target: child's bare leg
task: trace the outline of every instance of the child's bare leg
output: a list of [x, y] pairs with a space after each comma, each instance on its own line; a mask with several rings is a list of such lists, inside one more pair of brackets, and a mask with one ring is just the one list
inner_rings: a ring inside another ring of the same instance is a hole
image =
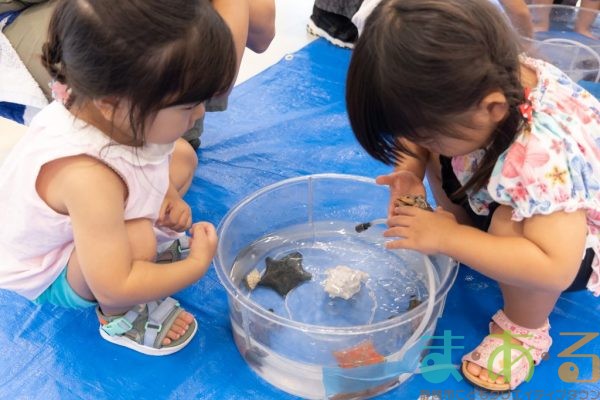
[[[150, 221], [146, 219], [126, 221], [126, 228], [130, 241], [133, 260], [153, 260], [156, 254], [156, 238]], [[75, 248], [70, 258], [67, 267], [67, 279], [70, 285], [77, 294], [83, 298], [92, 301], [97, 300], [89, 287], [82, 273]], [[166, 345], [170, 344], [172, 340], [177, 340], [185, 333], [193, 321], [193, 317], [190, 313], [183, 311], [179, 315], [161, 344]], [[131, 307], [123, 309], [111, 307], [99, 304], [102, 311], [105, 315], [119, 315], [128, 311]]]
[[173, 152], [170, 164], [170, 180], [181, 196], [182, 196], [186, 193], [190, 186], [196, 169], [198, 165], [198, 157], [192, 146], [185, 139], [178, 139], [175, 144], [175, 148]]
[[472, 221], [464, 209], [460, 206], [452, 202], [444, 191], [442, 187], [441, 164], [440, 165], [439, 155], [432, 153], [429, 157], [426, 172], [428, 182], [435, 199], [437, 206], [441, 206], [444, 210], [453, 213], [459, 223], [467, 225], [472, 225]]
[[591, 31], [591, 27], [597, 17], [598, 13], [591, 11], [584, 10], [587, 9], [600, 10], [600, 0], [582, 0], [581, 5], [578, 11], [577, 19], [575, 25], [575, 31], [585, 36], [592, 38], [597, 38]]
[[[503, 311], [510, 320], [516, 324], [527, 328], [536, 329], [543, 326], [554, 307], [561, 293], [557, 292], [537, 290], [509, 285], [499, 282], [504, 301], [504, 306]], [[511, 211], [509, 207], [505, 206], [501, 206], [496, 209], [488, 232], [500, 236], [522, 236], [521, 224], [510, 220]], [[467, 369], [472, 374], [478, 376], [483, 380], [490, 382], [504, 383], [504, 377], [498, 377], [493, 381], [489, 376], [487, 370], [473, 363], [468, 363]], [[492, 329], [492, 333], [502, 333], [502, 329], [493, 322]], [[512, 340], [516, 343], [520, 342]]]

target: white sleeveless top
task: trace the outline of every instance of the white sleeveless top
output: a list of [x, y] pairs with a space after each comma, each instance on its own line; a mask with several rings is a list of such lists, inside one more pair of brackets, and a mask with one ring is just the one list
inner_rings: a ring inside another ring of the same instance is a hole
[[7, 157], [0, 169], [0, 209], [2, 213], [0, 227], [0, 288], [14, 291], [29, 299], [35, 299], [55, 280], [65, 267], [74, 248], [73, 235], [70, 216], [56, 213], [39, 196], [35, 187], [38, 174], [42, 165], [56, 159], [83, 154], [100, 159], [118, 173], [127, 185], [128, 193], [125, 208], [125, 220], [145, 218], [155, 221], [169, 184], [169, 161], [174, 145], [149, 145], [139, 148], [117, 144], [96, 128], [76, 118], [59, 102], [53, 102], [42, 110], [33, 120], [27, 132]]

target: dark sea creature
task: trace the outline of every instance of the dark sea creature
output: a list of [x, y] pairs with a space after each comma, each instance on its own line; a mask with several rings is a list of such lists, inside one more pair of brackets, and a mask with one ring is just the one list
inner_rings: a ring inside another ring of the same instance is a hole
[[394, 202], [395, 207], [404, 206], [412, 206], [420, 208], [429, 211], [433, 211], [433, 209], [426, 200], [424, 195], [418, 195], [406, 194], [397, 197]]
[[302, 254], [298, 252], [293, 252], [279, 259], [274, 259], [270, 257], [266, 257], [266, 270], [257, 285], [273, 288], [276, 291], [283, 297], [290, 291], [299, 285], [303, 282], [311, 279], [312, 275], [303, 269], [302, 264]]
[[407, 311], [409, 311], [415, 308], [421, 304], [423, 300], [419, 300], [415, 295], [412, 295], [409, 300], [409, 303]]
[[262, 360], [269, 354], [256, 347], [252, 347], [242, 354], [243, 356], [250, 365], [255, 367], [256, 369], [261, 370], [263, 364]]

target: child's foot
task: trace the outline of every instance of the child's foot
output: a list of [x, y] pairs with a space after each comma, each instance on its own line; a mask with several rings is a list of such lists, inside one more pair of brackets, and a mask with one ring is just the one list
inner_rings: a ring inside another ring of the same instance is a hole
[[170, 345], [173, 341], [180, 339], [190, 329], [190, 325], [195, 322], [193, 315], [186, 311], [181, 311], [171, 326], [165, 337], [162, 341], [162, 345], [166, 346]]
[[[466, 362], [466, 368], [468, 372], [486, 382], [493, 383], [500, 385], [505, 385], [507, 380], [502, 376], [496, 376], [496, 379], [492, 379], [489, 374], [487, 369], [481, 367], [481, 366], [471, 362]], [[490, 331], [491, 334], [502, 334], [502, 330], [496, 323], [492, 322], [491, 324]], [[511, 342], [515, 344], [522, 344], [522, 343], [511, 337]]]
[[177, 301], [169, 297], [159, 302], [151, 302], [133, 308], [125, 314], [120, 316], [106, 316], [97, 308], [97, 313], [100, 323], [100, 334], [105, 340], [134, 350], [149, 355], [167, 355], [180, 350], [187, 345], [195, 334], [197, 329], [197, 323], [194, 317], [180, 307]]
[[538, 329], [529, 329], [514, 324], [502, 311], [498, 311], [493, 317], [490, 326], [490, 333], [475, 350], [463, 357], [463, 365], [462, 370], [465, 378], [475, 385], [493, 391], [499, 391], [512, 390], [524, 381], [528, 381], [532, 374], [534, 365], [538, 365], [547, 353], [553, 341], [549, 335], [549, 323]]

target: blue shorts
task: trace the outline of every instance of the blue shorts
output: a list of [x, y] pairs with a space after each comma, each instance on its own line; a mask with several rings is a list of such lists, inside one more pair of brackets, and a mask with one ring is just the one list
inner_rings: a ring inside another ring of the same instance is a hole
[[67, 268], [64, 268], [62, 272], [52, 284], [37, 298], [33, 301], [37, 304], [50, 304], [66, 308], [75, 308], [75, 309], [92, 307], [97, 305], [97, 302], [87, 300], [78, 295], [72, 288], [68, 282], [66, 275]]

